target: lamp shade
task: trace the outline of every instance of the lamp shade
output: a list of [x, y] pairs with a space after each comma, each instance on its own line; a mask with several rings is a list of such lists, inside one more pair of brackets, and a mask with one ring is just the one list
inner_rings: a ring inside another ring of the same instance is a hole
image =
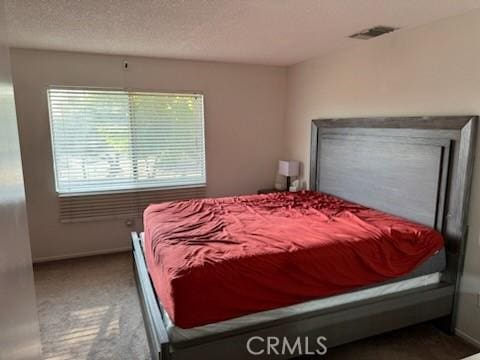
[[289, 176], [298, 176], [299, 174], [299, 163], [298, 161], [290, 160], [279, 160], [278, 172], [280, 175]]

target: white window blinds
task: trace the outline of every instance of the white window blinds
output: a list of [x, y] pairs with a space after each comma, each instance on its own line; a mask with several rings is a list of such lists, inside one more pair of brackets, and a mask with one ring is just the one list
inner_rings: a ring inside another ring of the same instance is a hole
[[203, 96], [199, 94], [181, 94], [83, 89], [50, 88], [48, 92], [50, 118], [57, 192], [61, 195], [82, 194], [154, 188], [170, 188], [194, 186], [204, 186], [206, 181], [203, 100]]

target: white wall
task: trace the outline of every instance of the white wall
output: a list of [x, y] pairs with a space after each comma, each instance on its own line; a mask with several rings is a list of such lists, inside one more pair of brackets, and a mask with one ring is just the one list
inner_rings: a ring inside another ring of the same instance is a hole
[[[48, 259], [128, 248], [131, 228], [127, 228], [122, 221], [115, 221], [69, 224], [60, 224], [58, 220], [58, 202], [55, 194], [50, 141], [46, 88], [50, 85], [121, 87], [178, 91], [182, 90], [201, 91], [205, 94], [207, 183], [207, 196], [216, 196], [253, 193], [259, 188], [272, 186], [276, 172], [276, 164], [283, 150], [283, 131], [286, 97], [286, 68], [277, 67], [186, 61], [166, 60], [149, 58], [110, 56], [76, 53], [12, 49], [11, 53], [25, 177], [32, 250], [34, 260]], [[125, 58], [129, 60], [129, 71], [124, 71], [122, 65]], [[138, 219], [136, 228], [141, 229], [141, 223]]]
[[5, 23], [4, 0], [0, 0], [0, 151], [0, 227], [1, 231], [0, 240], [0, 359], [19, 360], [29, 360], [40, 359], [41, 353], [41, 348], [34, 287], [32, 265], [25, 205], [25, 196], [18, 134], [9, 55], [7, 44]]
[[[465, 15], [440, 21], [427, 26], [395, 33], [365, 42], [359, 41], [358, 47], [308, 61], [289, 68], [286, 127], [288, 156], [309, 163], [310, 121], [316, 118], [341, 117], [411, 115], [479, 115], [480, 109], [480, 10]], [[480, 146], [477, 146], [470, 211], [470, 232], [468, 242], [464, 277], [462, 283], [458, 328], [463, 334], [480, 343], [480, 310], [477, 306], [477, 294], [480, 290], [480, 219]], [[308, 168], [303, 176], [308, 179]]]

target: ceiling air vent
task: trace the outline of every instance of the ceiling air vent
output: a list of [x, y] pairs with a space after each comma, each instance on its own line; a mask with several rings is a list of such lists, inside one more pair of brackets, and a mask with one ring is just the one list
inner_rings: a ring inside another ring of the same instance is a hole
[[371, 28], [370, 28], [354, 34], [349, 36], [350, 38], [357, 39], [367, 40], [376, 37], [392, 32], [398, 29], [398, 28], [391, 27], [387, 26], [376, 26]]

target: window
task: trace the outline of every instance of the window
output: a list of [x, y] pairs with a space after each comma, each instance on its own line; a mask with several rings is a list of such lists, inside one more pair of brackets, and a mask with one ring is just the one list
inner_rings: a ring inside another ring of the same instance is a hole
[[89, 194], [89, 193], [126, 191], [140, 189], [204, 186], [206, 181], [203, 100], [203, 96], [199, 94], [182, 94], [86, 89], [50, 88], [48, 94], [55, 173], [56, 189], [60, 195]]

